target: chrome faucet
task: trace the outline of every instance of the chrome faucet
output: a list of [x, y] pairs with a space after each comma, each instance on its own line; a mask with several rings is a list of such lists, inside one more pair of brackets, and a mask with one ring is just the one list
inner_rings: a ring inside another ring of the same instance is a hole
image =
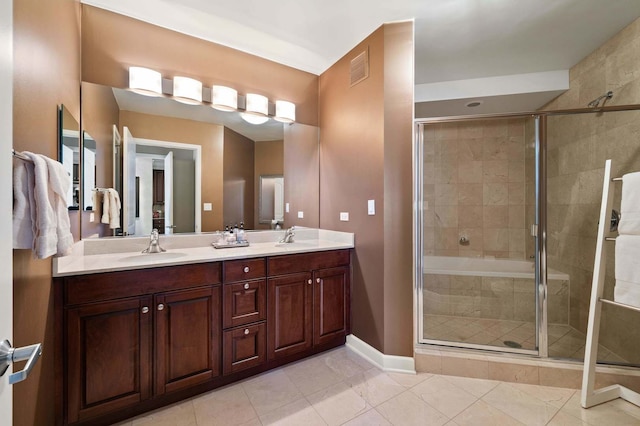
[[295, 228], [293, 225], [292, 227], [286, 230], [283, 239], [278, 242], [281, 243], [291, 243], [293, 242], [293, 238], [295, 235]]
[[150, 240], [149, 247], [146, 249], [141, 252], [143, 253], [159, 253], [167, 251], [161, 247], [159, 243], [159, 236], [158, 229], [154, 228], [151, 233], [150, 236]]

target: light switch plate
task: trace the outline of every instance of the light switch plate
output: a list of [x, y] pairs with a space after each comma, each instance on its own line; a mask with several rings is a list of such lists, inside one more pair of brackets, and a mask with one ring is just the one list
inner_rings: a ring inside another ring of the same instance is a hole
[[89, 217], [89, 221], [92, 222], [96, 221], [95, 220], [95, 213], [91, 212], [93, 213], [90, 213]]
[[285, 203], [285, 212], [288, 213], [290, 212], [290, 208], [289, 203]]
[[368, 215], [375, 215], [375, 200], [368, 200]]
[[349, 221], [349, 213], [347, 212], [340, 212], [340, 221]]
[[212, 203], [204, 203], [203, 210], [206, 211], [212, 211]]
[[298, 211], [297, 216], [297, 217], [301, 219], [304, 218], [304, 212], [302, 211]]

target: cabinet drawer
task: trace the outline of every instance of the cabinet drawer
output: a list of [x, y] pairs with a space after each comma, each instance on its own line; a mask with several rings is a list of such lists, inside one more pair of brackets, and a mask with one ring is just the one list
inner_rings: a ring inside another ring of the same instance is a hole
[[350, 254], [348, 249], [346, 250], [340, 250], [321, 252], [305, 253], [293, 255], [286, 255], [270, 257], [268, 261], [268, 266], [269, 276], [273, 276], [301, 272], [311, 271], [321, 269], [330, 268], [349, 265], [350, 259]]
[[223, 327], [227, 328], [261, 321], [266, 319], [266, 279], [261, 280], [247, 281], [243, 281], [228, 285], [223, 286]]
[[221, 262], [215, 263], [206, 263], [124, 271], [73, 276], [64, 278], [64, 305], [71, 305], [146, 295], [165, 291], [178, 290], [209, 285], [219, 284], [221, 280]]
[[266, 361], [266, 326], [265, 321], [257, 324], [231, 329], [223, 332], [223, 374], [227, 375], [260, 365]]
[[238, 281], [265, 277], [266, 273], [266, 263], [264, 258], [259, 258], [253, 259], [228, 261], [224, 262], [224, 277], [223, 279], [225, 283]]

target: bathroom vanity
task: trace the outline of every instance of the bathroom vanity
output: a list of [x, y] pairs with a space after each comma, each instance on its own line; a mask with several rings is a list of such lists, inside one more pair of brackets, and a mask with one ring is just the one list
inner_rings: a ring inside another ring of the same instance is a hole
[[[291, 244], [278, 244], [273, 241], [254, 243], [249, 248], [216, 250], [210, 246], [172, 249], [156, 258], [131, 252], [79, 255], [74, 259], [59, 259], [55, 270], [56, 352], [63, 355], [56, 361], [57, 403], [57, 424], [109, 424], [343, 344], [350, 328], [350, 259], [353, 235], [318, 231], [325, 234], [316, 239], [299, 240]], [[342, 234], [342, 239], [321, 239]]]

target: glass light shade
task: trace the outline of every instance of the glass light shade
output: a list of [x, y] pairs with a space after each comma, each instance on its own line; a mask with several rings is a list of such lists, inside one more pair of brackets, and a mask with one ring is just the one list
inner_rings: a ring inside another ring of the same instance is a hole
[[291, 102], [278, 100], [275, 103], [275, 115], [273, 118], [277, 121], [285, 123], [293, 123], [295, 120], [295, 104]]
[[188, 104], [198, 104], [202, 102], [202, 83], [199, 81], [191, 78], [176, 76], [173, 80], [173, 97], [178, 101]]
[[268, 116], [268, 101], [267, 97], [261, 95], [249, 93], [246, 96], [246, 100], [245, 113], [250, 114], [261, 116]]
[[214, 85], [212, 88], [212, 93], [211, 97], [212, 107], [218, 110], [225, 111], [233, 111], [237, 110], [238, 95], [236, 90], [225, 86]]
[[162, 78], [161, 73], [144, 67], [129, 67], [129, 87], [132, 91], [149, 96], [162, 96]]
[[258, 125], [266, 123], [269, 119], [269, 117], [267, 116], [259, 115], [251, 113], [241, 112], [243, 113], [240, 113], [241, 118], [251, 124]]

